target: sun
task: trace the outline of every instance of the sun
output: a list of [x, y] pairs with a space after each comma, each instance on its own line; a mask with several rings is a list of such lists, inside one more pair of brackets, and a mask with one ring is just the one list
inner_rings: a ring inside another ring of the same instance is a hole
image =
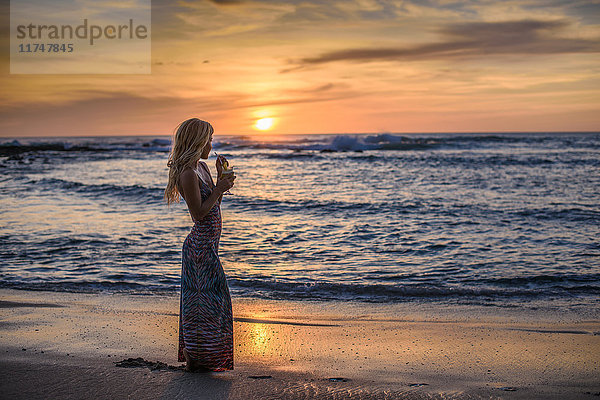
[[273, 118], [261, 118], [256, 121], [254, 127], [259, 130], [264, 131], [269, 129], [273, 126], [274, 120]]

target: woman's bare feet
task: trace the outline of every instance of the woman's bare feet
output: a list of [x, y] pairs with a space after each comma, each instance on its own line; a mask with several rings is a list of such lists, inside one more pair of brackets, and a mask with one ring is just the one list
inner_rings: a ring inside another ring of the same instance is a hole
[[186, 360], [186, 364], [185, 371], [190, 372], [210, 372], [211, 370], [198, 364], [198, 362], [192, 359], [189, 355], [186, 349], [184, 347], [183, 352], [184, 356]]
[[192, 372], [192, 367], [193, 361], [189, 355], [186, 349], [184, 347], [183, 352], [186, 362], [186, 364], [185, 371], [190, 372]]

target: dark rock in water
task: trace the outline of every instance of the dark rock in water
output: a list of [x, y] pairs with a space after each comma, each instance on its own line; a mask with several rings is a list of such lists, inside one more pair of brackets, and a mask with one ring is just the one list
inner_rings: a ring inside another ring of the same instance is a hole
[[319, 151], [321, 152], [319, 153], [331, 153], [336, 152], [336, 150], [330, 149], [323, 149]]
[[350, 381], [350, 379], [341, 377], [337, 377], [333, 378], [328, 378], [329, 381], [334, 382], [345, 382]]
[[180, 367], [168, 365], [159, 361], [155, 362], [145, 360], [140, 357], [138, 358], [129, 358], [115, 363], [116, 367], [129, 368], [144, 368], [146, 367], [153, 371], [156, 370], [183, 370], [185, 367], [179, 366]]
[[269, 375], [263, 375], [261, 376], [249, 376], [249, 378], [254, 379], [270, 379], [273, 377]]
[[412, 383], [407, 386], [414, 387], [419, 387], [429, 385], [426, 383]]

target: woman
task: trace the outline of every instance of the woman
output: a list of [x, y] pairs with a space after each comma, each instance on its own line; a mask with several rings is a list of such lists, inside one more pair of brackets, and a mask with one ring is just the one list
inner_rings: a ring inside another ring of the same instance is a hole
[[215, 186], [208, 167], [201, 159], [207, 159], [212, 148], [213, 127], [207, 122], [194, 117], [183, 122], [177, 127], [169, 160], [167, 164], [169, 168], [169, 179], [165, 194], [167, 204], [180, 201], [180, 194], [184, 198], [194, 225], [183, 244], [179, 331], [179, 342], [178, 361], [186, 361], [186, 371], [224, 371], [233, 369], [233, 325], [231, 299], [225, 275], [218, 254], [218, 248], [221, 231], [221, 219], [220, 204], [223, 193], [233, 187], [235, 176], [225, 177], [221, 175], [224, 157], [218, 156], [216, 163], [218, 178]]

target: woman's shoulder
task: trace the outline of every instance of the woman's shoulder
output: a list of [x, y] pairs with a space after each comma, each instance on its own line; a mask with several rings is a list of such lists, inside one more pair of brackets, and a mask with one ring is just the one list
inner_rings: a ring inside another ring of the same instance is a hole
[[178, 181], [178, 185], [179, 183], [182, 187], [183, 185], [192, 183], [197, 184], [199, 179], [197, 174], [195, 170], [189, 167], [185, 169], [179, 174]]
[[197, 172], [192, 168], [191, 167], [187, 167], [179, 175], [181, 179], [189, 179], [198, 178]]

